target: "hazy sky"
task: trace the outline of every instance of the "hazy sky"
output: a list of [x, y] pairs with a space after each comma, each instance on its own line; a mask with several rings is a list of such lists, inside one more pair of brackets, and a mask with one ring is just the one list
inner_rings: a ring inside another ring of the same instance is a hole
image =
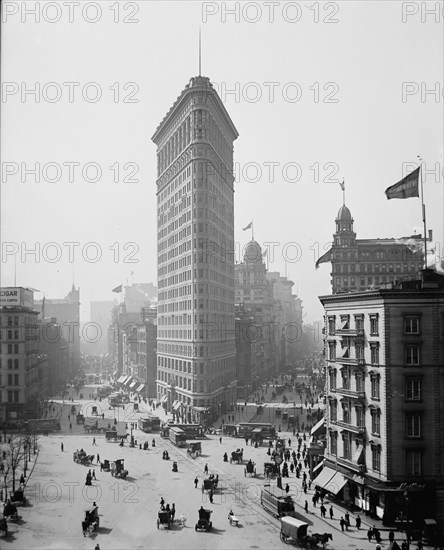
[[[428, 223], [440, 254], [443, 230], [443, 14], [427, 12], [436, 2], [267, 2], [82, 2], [80, 8], [69, 2], [4, 2], [2, 32], [2, 248], [1, 286], [14, 285], [14, 253], [17, 249], [17, 284], [37, 288], [49, 298], [64, 297], [74, 281], [81, 288], [82, 320], [89, 320], [89, 301], [113, 299], [111, 289], [124, 282], [156, 282], [156, 151], [150, 137], [189, 79], [198, 74], [198, 29], [202, 28], [202, 73], [213, 81], [240, 135], [234, 146], [237, 175], [235, 187], [235, 237], [240, 251], [252, 234], [241, 231], [253, 218], [255, 237], [260, 243], [277, 243], [270, 270], [285, 273], [285, 253], [288, 259], [287, 274], [296, 284], [309, 322], [321, 318], [322, 309], [317, 297], [330, 292], [330, 263], [315, 271], [314, 262], [332, 240], [335, 216], [343, 201], [339, 181], [345, 178], [347, 203], [353, 215], [358, 238], [399, 237], [422, 231], [420, 199], [386, 200], [384, 190], [404, 176], [422, 154], [427, 171], [424, 186]], [[40, 178], [27, 173], [38, 162]], [[36, 8], [40, 20], [23, 10]], [[37, 247], [37, 255], [19, 255]], [[37, 85], [36, 95], [26, 94]]]

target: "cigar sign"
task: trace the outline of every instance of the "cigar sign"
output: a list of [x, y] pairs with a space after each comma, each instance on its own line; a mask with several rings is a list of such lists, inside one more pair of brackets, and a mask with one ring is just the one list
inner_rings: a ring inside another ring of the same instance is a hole
[[0, 306], [15, 306], [28, 307], [32, 308], [34, 306], [33, 293], [32, 291], [21, 287], [9, 287], [0, 289]]

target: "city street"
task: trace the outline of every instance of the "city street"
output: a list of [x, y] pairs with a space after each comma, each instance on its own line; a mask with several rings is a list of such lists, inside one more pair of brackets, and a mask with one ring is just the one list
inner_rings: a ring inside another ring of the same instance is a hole
[[[39, 437], [39, 457], [26, 489], [29, 504], [19, 511], [21, 518], [17, 524], [9, 522], [11, 537], [2, 539], [2, 548], [91, 549], [99, 542], [101, 549], [138, 548], [279, 548], [286, 547], [279, 539], [279, 521], [264, 511], [260, 503], [260, 491], [264, 484], [263, 464], [268, 458], [265, 445], [259, 448], [246, 446], [243, 439], [227, 437], [210, 436], [202, 442], [202, 456], [192, 460], [183, 449], [178, 449], [157, 434], [144, 434], [135, 428], [133, 434], [138, 443], [151, 442], [148, 451], [106, 442], [103, 435], [96, 435], [97, 445], [93, 445], [93, 435], [84, 435], [82, 426], [73, 425], [72, 431], [66, 421], [72, 403], [64, 403], [62, 415], [62, 433]], [[348, 549], [374, 550], [376, 544], [367, 542], [365, 522], [359, 532], [353, 527], [348, 534], [341, 533], [339, 526], [340, 510], [335, 507], [335, 517], [333, 521], [320, 518], [319, 509], [314, 509], [311, 500], [313, 490], [304, 495], [301, 489], [301, 480], [293, 476], [283, 480], [284, 485], [288, 482], [298, 513], [303, 514], [305, 498], [309, 503], [308, 521], [313, 524], [308, 531], [322, 533], [333, 532], [333, 540], [327, 548], [339, 550]], [[125, 481], [113, 478], [109, 472], [101, 472], [95, 460], [92, 466], [97, 478], [90, 487], [85, 486], [85, 476], [90, 468], [73, 462], [73, 452], [81, 448], [89, 454], [100, 455], [100, 460], [123, 458], [129, 475]], [[157, 516], [161, 496], [170, 504], [175, 503], [177, 521], [182, 513], [187, 519], [185, 528], [176, 524], [170, 531], [156, 528]], [[94, 501], [99, 506], [100, 526], [97, 534], [83, 538], [81, 526], [84, 509], [90, 507]], [[244, 477], [244, 465], [223, 462], [223, 455], [239, 448], [244, 448], [244, 461], [250, 459], [257, 464], [257, 478]], [[219, 488], [211, 505], [201, 490], [205, 464], [208, 464], [209, 472], [219, 475]], [[213, 510], [213, 529], [210, 533], [194, 531], [200, 505]], [[139, 414], [130, 412], [131, 405], [119, 411], [121, 418], [126, 412], [128, 422], [135, 422]], [[227, 516], [231, 508], [240, 521], [239, 527], [230, 526]], [[113, 418], [114, 410], [106, 410], [107, 401], [99, 404], [108, 417]], [[170, 461], [161, 460], [163, 450], [168, 450]], [[178, 463], [178, 473], [172, 473], [172, 463], [175, 459]], [[383, 531], [383, 549], [388, 547], [387, 538]], [[199, 480], [198, 488], [193, 487], [196, 475]], [[282, 437], [293, 438], [292, 434], [282, 433]], [[153, 436], [157, 445], [152, 447]], [[255, 405], [249, 404], [252, 411]]]

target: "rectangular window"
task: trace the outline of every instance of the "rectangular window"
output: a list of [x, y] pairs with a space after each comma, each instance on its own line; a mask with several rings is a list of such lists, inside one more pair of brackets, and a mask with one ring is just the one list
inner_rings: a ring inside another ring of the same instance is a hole
[[364, 329], [364, 316], [362, 315], [355, 315], [355, 326], [356, 330], [360, 331]]
[[411, 476], [420, 476], [422, 471], [422, 456], [420, 451], [410, 450], [406, 450], [406, 475]]
[[356, 359], [361, 361], [364, 360], [364, 347], [360, 344], [355, 344], [355, 353]]
[[419, 328], [420, 330], [420, 321], [418, 316], [406, 316], [404, 319], [404, 326], [405, 334], [414, 334], [416, 335], [420, 333]]
[[14, 391], [14, 402], [17, 403], [19, 402], [19, 391]]
[[14, 326], [18, 326], [19, 322], [19, 318], [18, 316], [14, 316]]
[[331, 361], [335, 361], [336, 359], [336, 342], [331, 342], [327, 345], [329, 345], [329, 360]]
[[341, 322], [340, 329], [343, 330], [347, 330], [349, 329], [350, 319], [349, 315], [342, 315], [340, 316]]
[[342, 377], [342, 388], [345, 389], [350, 389], [350, 374], [348, 368], [343, 368], [341, 373]]
[[345, 434], [343, 438], [343, 449], [344, 453], [343, 458], [348, 459], [346, 460], [351, 460], [352, 456], [351, 446], [351, 442], [350, 438], [348, 434]]
[[372, 409], [371, 412], [372, 425], [371, 428], [372, 434], [379, 435], [380, 435], [380, 410]]
[[416, 413], [417, 414], [406, 414], [406, 438], [421, 438], [421, 415]]
[[334, 422], [338, 421], [337, 420], [337, 402], [334, 400], [330, 400], [330, 420]]
[[9, 390], [8, 391], [8, 402], [11, 403], [13, 402], [13, 391]]
[[361, 374], [357, 374], [356, 377], [356, 391], [359, 392], [364, 392], [365, 390], [365, 385], [363, 376]]
[[375, 336], [379, 335], [379, 315], [377, 314], [371, 314], [370, 317], [370, 335]]
[[351, 423], [351, 413], [348, 404], [344, 403], [342, 403], [343, 411], [343, 422], [349, 424]]
[[336, 388], [336, 369], [329, 369], [329, 374], [330, 390], [335, 390]]
[[372, 469], [375, 471], [380, 472], [381, 462], [381, 450], [379, 446], [372, 446]]
[[418, 346], [406, 346], [405, 349], [405, 364], [408, 366], [416, 366], [420, 365], [420, 347]]
[[19, 353], [19, 344], [14, 344], [14, 353], [17, 354]]
[[335, 456], [337, 456], [337, 433], [335, 432], [331, 432], [330, 435], [330, 453]]
[[362, 407], [356, 407], [356, 412], [357, 426], [360, 427], [365, 427], [365, 416], [364, 411]]
[[374, 365], [379, 365], [379, 343], [370, 343], [371, 357], [371, 364]]
[[410, 401], [420, 401], [421, 399], [421, 380], [419, 379], [407, 379], [406, 382], [406, 399]]
[[380, 400], [380, 380], [379, 376], [372, 376], [371, 379], [371, 395], [372, 399]]

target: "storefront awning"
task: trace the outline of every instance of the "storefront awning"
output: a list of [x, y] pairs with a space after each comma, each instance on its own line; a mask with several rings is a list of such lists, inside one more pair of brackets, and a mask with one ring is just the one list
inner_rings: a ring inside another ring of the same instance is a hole
[[127, 377], [128, 376], [124, 375], [122, 377], [121, 375], [117, 381], [117, 383], [122, 384], [123, 384]]
[[311, 436], [315, 435], [318, 432], [322, 430], [320, 429], [324, 427], [325, 420], [324, 418], [320, 418], [322, 419], [313, 427], [310, 433]]
[[313, 469], [313, 473], [318, 471], [319, 470], [323, 467], [324, 462], [322, 459]]
[[138, 393], [143, 391], [145, 387], [145, 384], [141, 384], [137, 387], [136, 392], [138, 392]]
[[127, 376], [124, 382], [123, 381], [123, 385], [128, 385], [131, 381], [132, 377], [131, 375], [127, 375]]
[[133, 381], [129, 386], [129, 389], [133, 389], [137, 384], [138, 383], [137, 381]]
[[337, 472], [336, 472], [334, 476], [324, 487], [327, 491], [335, 495], [337, 495], [347, 482], [348, 481], [341, 473]]
[[178, 411], [181, 407], [181, 403], [177, 400], [175, 400], [172, 405], [172, 408], [174, 411]]
[[167, 395], [163, 395], [160, 401], [162, 403], [163, 403], [167, 402], [168, 398], [168, 396]]
[[324, 467], [324, 468], [320, 473], [314, 480], [314, 484], [315, 486], [319, 485], [320, 487], [324, 488], [335, 475], [336, 471], [328, 467]]

